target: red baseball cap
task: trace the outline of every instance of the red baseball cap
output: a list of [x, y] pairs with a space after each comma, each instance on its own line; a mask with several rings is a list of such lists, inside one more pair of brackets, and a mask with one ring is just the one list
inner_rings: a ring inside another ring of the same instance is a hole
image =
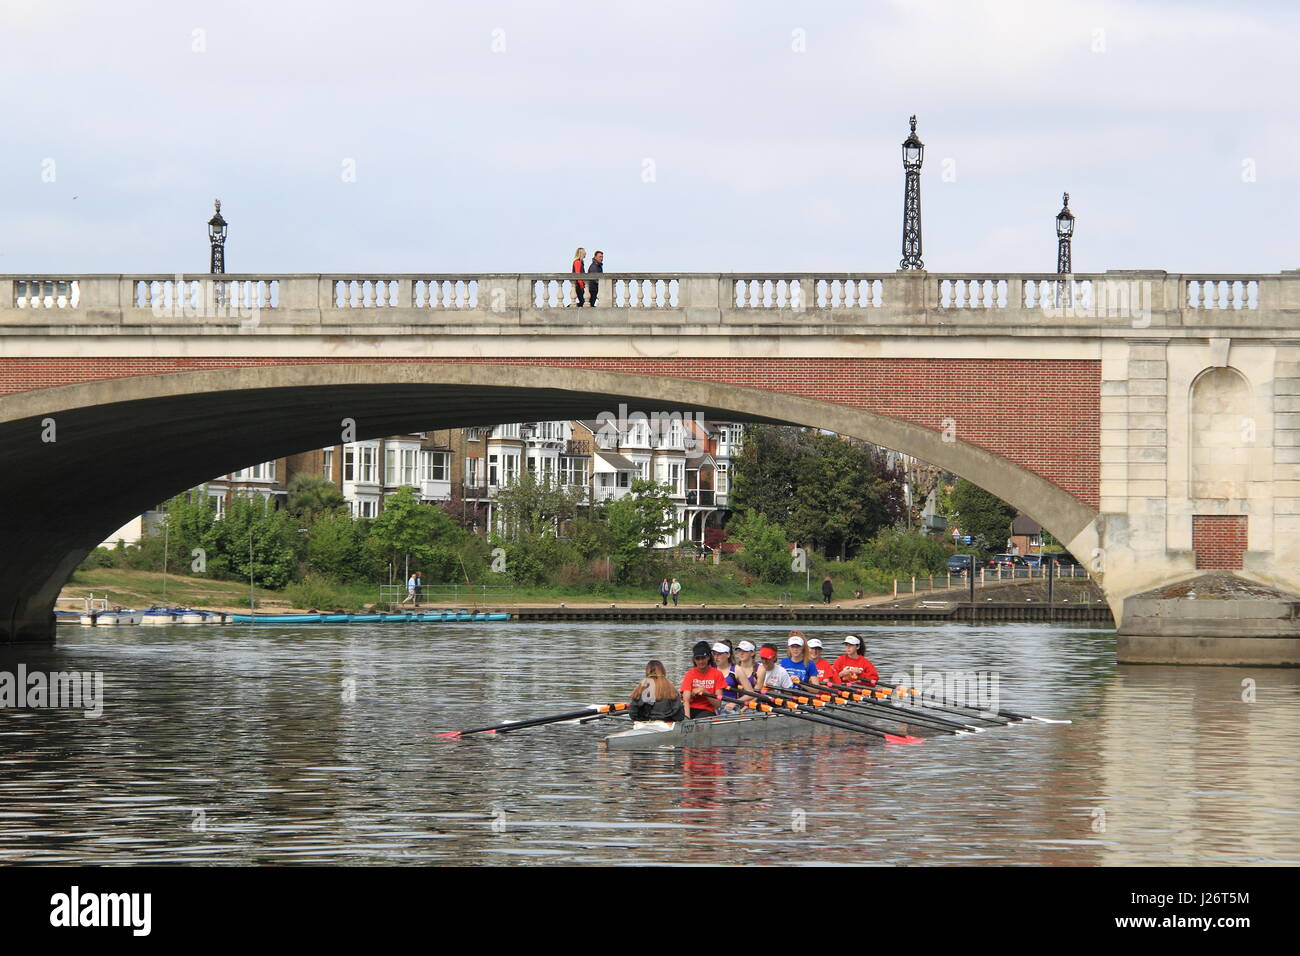
[[777, 656], [775, 651], [769, 648], [763, 648], [759, 653], [760, 659], [767, 660], [775, 660]]

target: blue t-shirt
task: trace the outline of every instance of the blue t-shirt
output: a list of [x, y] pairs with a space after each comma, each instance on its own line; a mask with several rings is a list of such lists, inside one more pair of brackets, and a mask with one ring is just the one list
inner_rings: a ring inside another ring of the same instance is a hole
[[806, 659], [796, 663], [788, 657], [780, 661], [780, 666], [784, 668], [796, 682], [808, 681], [818, 676], [818, 670], [814, 661]]

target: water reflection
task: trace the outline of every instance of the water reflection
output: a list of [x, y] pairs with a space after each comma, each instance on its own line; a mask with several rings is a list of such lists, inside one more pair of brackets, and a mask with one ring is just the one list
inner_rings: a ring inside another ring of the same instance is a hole
[[[680, 862], [1137, 864], [1300, 862], [1300, 763], [1290, 730], [1300, 717], [1300, 673], [1287, 670], [1115, 667], [1110, 632], [1039, 626], [859, 628], [883, 675], [908, 667], [997, 670], [1005, 707], [1074, 719], [1070, 726], [1029, 725], [898, 748], [843, 734], [691, 751], [607, 752], [598, 741], [619, 726], [614, 720], [449, 742], [429, 734], [623, 698], [649, 658], [661, 658], [679, 677], [693, 641], [721, 636], [780, 642], [783, 628], [747, 626], [504, 625], [283, 629], [62, 629], [57, 647], [0, 650], [0, 669], [97, 670], [105, 673], [105, 715], [90, 721], [74, 710], [0, 711], [0, 861], [35, 863], [329, 862], [374, 863]], [[1242, 678], [1256, 680], [1254, 703], [1242, 701]], [[804, 632], [839, 642], [834, 628], [804, 627]]]

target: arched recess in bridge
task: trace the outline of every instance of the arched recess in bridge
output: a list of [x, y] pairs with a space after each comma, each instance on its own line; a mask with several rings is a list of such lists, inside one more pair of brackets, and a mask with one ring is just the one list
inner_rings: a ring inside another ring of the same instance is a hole
[[4, 516], [0, 523], [0, 641], [51, 640], [50, 608], [66, 580], [88, 552], [121, 524], [178, 492], [253, 463], [339, 443], [342, 419], [354, 419], [358, 441], [411, 431], [528, 420], [594, 418], [626, 401], [632, 411], [700, 412], [707, 417], [813, 426], [858, 438], [917, 457], [970, 480], [1028, 514], [1063, 542], [1072, 543], [1090, 532], [1097, 513], [1044, 478], [979, 447], [945, 438], [928, 428], [843, 405], [774, 392], [699, 381], [570, 368], [466, 363], [452, 364], [410, 362], [244, 367], [114, 379], [15, 394], [0, 399], [0, 445], [8, 459], [0, 477]]

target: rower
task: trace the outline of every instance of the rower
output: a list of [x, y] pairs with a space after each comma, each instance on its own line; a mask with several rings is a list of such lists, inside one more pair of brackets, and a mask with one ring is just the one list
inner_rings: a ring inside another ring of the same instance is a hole
[[819, 683], [839, 683], [839, 677], [832, 664], [823, 658], [823, 643], [817, 638], [812, 638], [807, 641], [807, 651], [809, 659], [817, 667]]
[[759, 686], [755, 657], [757, 648], [753, 643], [742, 639], [736, 647], [734, 654], [736, 661], [727, 669], [726, 676], [727, 689], [723, 695], [727, 703], [723, 708], [727, 711], [739, 710], [746, 699], [736, 688], [752, 691], [758, 690]]
[[817, 682], [818, 670], [815, 664], [805, 655], [805, 640], [801, 631], [792, 631], [787, 642], [789, 652], [787, 658], [781, 660], [780, 666], [784, 668], [796, 682]]
[[832, 665], [839, 676], [839, 682], [847, 684], [861, 683], [873, 687], [880, 677], [873, 663], [860, 653], [862, 642], [857, 636], [851, 634], [846, 636], [844, 643], [845, 652]]
[[717, 707], [713, 699], [720, 697], [726, 686], [726, 676], [710, 663], [711, 647], [707, 642], [701, 641], [694, 645], [692, 653], [693, 667], [684, 675], [681, 687], [682, 694], [690, 718], [711, 717], [716, 715]]
[[667, 678], [664, 666], [659, 660], [651, 660], [646, 665], [644, 677], [631, 694], [632, 707], [632, 719], [639, 722], [652, 721], [678, 722], [686, 718], [680, 695]]
[[794, 684], [790, 674], [777, 661], [777, 651], [775, 645], [769, 643], [763, 645], [759, 653], [759, 664], [757, 681], [761, 688], [793, 689]]

